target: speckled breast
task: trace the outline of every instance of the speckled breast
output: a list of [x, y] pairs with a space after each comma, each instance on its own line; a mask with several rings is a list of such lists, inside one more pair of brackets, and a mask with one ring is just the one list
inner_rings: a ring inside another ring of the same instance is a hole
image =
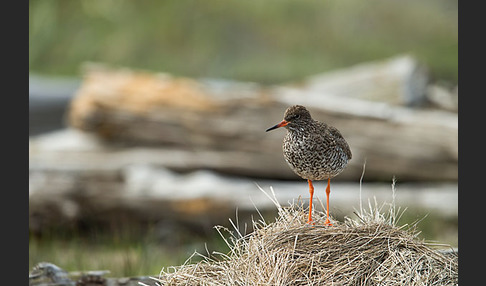
[[323, 180], [334, 177], [343, 171], [348, 162], [348, 158], [344, 150], [340, 146], [333, 144], [326, 144], [326, 142], [322, 140], [311, 140], [310, 137], [305, 134], [300, 133], [288, 132], [283, 143], [283, 153], [286, 161], [295, 173], [304, 179], [315, 180]]

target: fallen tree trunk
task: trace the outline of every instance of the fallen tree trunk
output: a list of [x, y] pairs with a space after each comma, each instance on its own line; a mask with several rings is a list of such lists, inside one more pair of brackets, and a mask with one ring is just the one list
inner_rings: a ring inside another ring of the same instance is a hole
[[[161, 148], [158, 161], [161, 165], [178, 170], [189, 170], [205, 168], [233, 174], [257, 177], [292, 179], [298, 178], [287, 166], [282, 156], [281, 145], [285, 131], [265, 133], [265, 129], [280, 121], [286, 108], [293, 104], [301, 104], [308, 107], [314, 118], [337, 127], [348, 141], [353, 153], [353, 158], [344, 172], [335, 179], [359, 180], [365, 161], [367, 179], [389, 181], [393, 175], [400, 180], [457, 180], [457, 113], [437, 109], [411, 108], [403, 105], [413, 105], [422, 100], [416, 100], [425, 90], [424, 80], [413, 61], [400, 58], [352, 69], [348, 82], [344, 70], [328, 78], [318, 77], [307, 80], [301, 87], [289, 86], [262, 87], [256, 84], [219, 81], [195, 80], [145, 72], [137, 72], [124, 69], [91, 68], [86, 72], [84, 81], [71, 105], [68, 116], [70, 124], [74, 127], [93, 133], [119, 147], [148, 146]], [[375, 101], [384, 96], [384, 90], [390, 93], [391, 99]], [[365, 89], [366, 96], [357, 95], [360, 88]]]
[[[32, 138], [30, 142], [29, 211], [29, 229], [34, 232], [41, 232], [51, 226], [75, 227], [78, 222], [88, 221], [121, 225], [140, 224], [168, 220], [188, 226], [192, 230], [202, 231], [233, 217], [237, 208], [240, 220], [255, 213], [255, 208], [262, 212], [275, 211], [275, 205], [257, 186], [269, 194], [271, 186], [275, 191], [276, 200], [283, 206], [301, 197], [304, 203], [308, 202], [308, 189], [304, 180], [288, 181], [228, 176], [205, 170], [181, 173], [172, 171], [160, 166], [169, 165], [168, 158], [174, 163], [181, 162], [176, 167], [182, 169], [185, 158], [184, 152], [145, 147], [115, 149], [95, 136], [72, 129]], [[413, 207], [439, 213], [441, 217], [457, 217], [457, 182], [447, 183], [407, 183], [399, 180], [396, 205], [404, 208]], [[341, 215], [348, 215], [363, 202], [376, 199], [379, 203], [392, 200], [391, 180], [385, 183], [369, 181], [366, 171], [362, 187], [357, 180], [350, 182], [333, 182], [331, 200], [333, 210], [339, 210]], [[194, 155], [201, 165], [207, 161], [220, 165], [218, 154], [202, 152]], [[316, 182], [315, 199], [324, 200], [325, 182]], [[225, 162], [228, 167], [232, 162]], [[243, 155], [239, 160], [245, 160]]]
[[45, 262], [41, 262], [36, 265], [29, 274], [29, 286], [65, 286], [88, 285], [120, 286], [156, 285], [154, 281], [156, 279], [149, 276], [147, 276], [112, 278], [106, 278], [103, 276], [110, 272], [109, 270], [93, 271], [78, 271], [69, 273], [53, 263]]

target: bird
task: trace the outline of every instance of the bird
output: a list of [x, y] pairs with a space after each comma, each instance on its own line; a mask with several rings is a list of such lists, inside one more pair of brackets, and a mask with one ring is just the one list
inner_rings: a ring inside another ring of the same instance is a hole
[[282, 146], [284, 159], [293, 171], [295, 173], [302, 178], [307, 180], [309, 188], [310, 198], [308, 220], [307, 224], [314, 224], [312, 217], [312, 203], [314, 191], [313, 181], [323, 180], [327, 180], [326, 197], [326, 206], [327, 210], [324, 225], [332, 226], [329, 217], [330, 180], [342, 172], [352, 157], [351, 149], [346, 141], [338, 129], [325, 123], [314, 120], [311, 116], [310, 112], [302, 105], [294, 105], [287, 108], [284, 114], [283, 120], [279, 123], [267, 129], [266, 132], [282, 127], [286, 128], [287, 132], [283, 140]]

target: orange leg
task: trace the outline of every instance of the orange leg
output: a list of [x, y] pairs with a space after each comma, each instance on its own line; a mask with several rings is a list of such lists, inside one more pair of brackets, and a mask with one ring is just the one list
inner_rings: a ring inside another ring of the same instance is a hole
[[326, 225], [332, 226], [332, 225], [329, 219], [329, 205], [330, 187], [330, 178], [328, 178], [328, 182], [326, 190], [326, 204], [327, 214], [326, 219], [324, 223]]
[[314, 188], [311, 180], [308, 180], [309, 188], [310, 198], [309, 205], [309, 209], [308, 222], [306, 223], [313, 224], [312, 219], [312, 205], [314, 190]]

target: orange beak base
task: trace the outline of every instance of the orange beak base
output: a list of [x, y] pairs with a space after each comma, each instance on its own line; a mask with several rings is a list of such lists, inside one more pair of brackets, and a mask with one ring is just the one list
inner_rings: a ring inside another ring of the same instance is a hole
[[289, 122], [285, 120], [284, 120], [279, 123], [267, 129], [266, 132], [276, 129], [280, 127], [281, 127], [285, 126], [289, 124]]

